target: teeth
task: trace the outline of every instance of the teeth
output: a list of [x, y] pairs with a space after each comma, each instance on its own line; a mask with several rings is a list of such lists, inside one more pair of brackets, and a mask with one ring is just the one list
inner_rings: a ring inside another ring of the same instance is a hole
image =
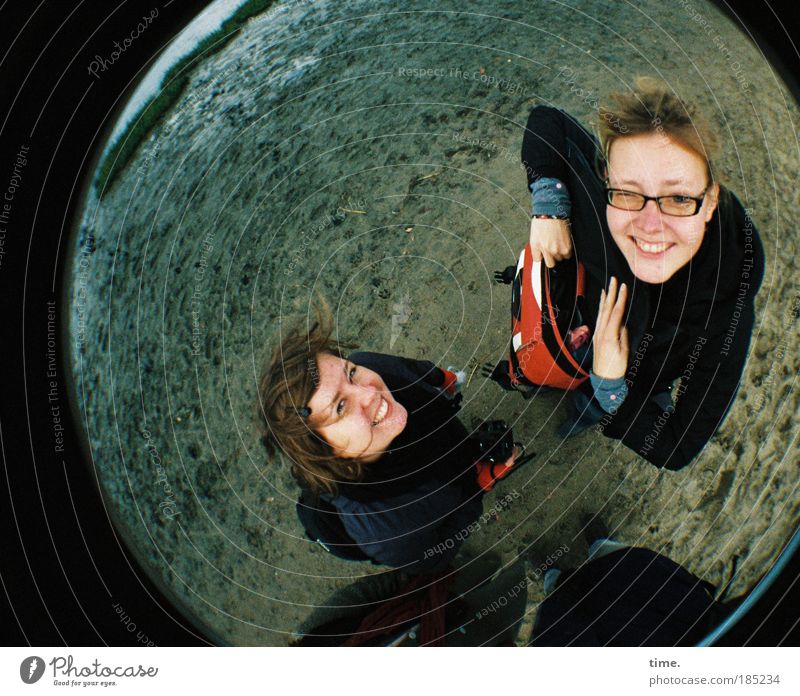
[[385, 417], [388, 410], [388, 403], [386, 400], [382, 399], [381, 405], [377, 413], [373, 422], [373, 426], [379, 424]]
[[656, 254], [664, 251], [671, 245], [665, 242], [659, 243], [648, 243], [633, 237], [637, 247], [646, 253], [651, 253]]

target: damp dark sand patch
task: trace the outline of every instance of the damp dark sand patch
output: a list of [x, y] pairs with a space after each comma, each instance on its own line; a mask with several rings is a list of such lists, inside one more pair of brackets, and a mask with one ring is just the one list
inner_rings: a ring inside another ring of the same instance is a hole
[[[731, 594], [746, 592], [769, 567], [793, 530], [797, 512], [797, 330], [797, 198], [790, 192], [799, 163], [792, 129], [798, 113], [756, 52], [711, 8], [701, 7], [726, 46], [735, 46], [740, 75], [690, 16], [653, 1], [634, 13], [599, 2], [581, 3], [580, 11], [552, 3], [492, 3], [464, 13], [456, 2], [429, 7], [324, 3], [280, 5], [247, 23], [227, 47], [198, 66], [181, 98], [155, 127], [101, 203], [90, 197], [76, 243], [71, 315], [78, 396], [98, 477], [128, 539], [157, 578], [225, 642], [283, 646], [325, 599], [378, 567], [339, 561], [304, 538], [293, 508], [297, 493], [284, 462], [265, 462], [252, 417], [260, 364], [283, 327], [305, 316], [314, 293], [322, 292], [334, 303], [340, 334], [365, 348], [467, 367], [464, 422], [504, 417], [538, 457], [487, 497], [484, 508], [498, 510], [466, 544], [466, 553], [498, 552], [507, 562], [524, 552], [534, 569], [566, 545], [560, 567], [575, 565], [586, 556], [578, 524], [582, 513], [599, 511], [617, 539], [663, 552], [706, 580], [721, 586], [738, 558]], [[505, 354], [509, 321], [509, 288], [493, 284], [492, 272], [513, 262], [527, 235], [529, 199], [517, 158], [527, 114], [534, 104], [552, 103], [589, 122], [595, 96], [621, 87], [637, 73], [659, 73], [697, 100], [724, 128], [726, 155], [721, 165], [759, 227], [768, 255], [767, 276], [758, 299], [759, 320], [741, 390], [722, 429], [694, 464], [677, 473], [659, 471], [628, 450], [592, 431], [561, 443], [555, 429], [567, 411], [564, 395], [548, 394], [526, 402], [486, 381], [476, 366]], [[527, 631], [542, 589], [537, 578], [530, 586]], [[513, 491], [513, 504], [497, 508], [497, 501]]]

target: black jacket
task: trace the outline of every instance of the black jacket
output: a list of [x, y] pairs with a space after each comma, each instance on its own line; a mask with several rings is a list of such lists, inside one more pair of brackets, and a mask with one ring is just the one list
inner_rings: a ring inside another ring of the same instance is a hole
[[[575, 256], [587, 269], [587, 322], [593, 329], [600, 295], [613, 274], [631, 289], [626, 319], [630, 341], [628, 396], [614, 417], [608, 414], [599, 425], [605, 435], [619, 440], [655, 465], [672, 469], [681, 469], [697, 455], [722, 422], [733, 401], [744, 367], [754, 322], [754, 298], [764, 275], [764, 253], [758, 233], [736, 196], [723, 189], [717, 209], [708, 224], [702, 246], [693, 259], [663, 285], [651, 285], [635, 279], [626, 260], [614, 242], [607, 225], [604, 185], [598, 173], [602, 166], [598, 143], [579, 123], [565, 112], [549, 107], [534, 107], [529, 117], [521, 150], [529, 184], [541, 177], [555, 177], [567, 184], [572, 204], [571, 223]], [[681, 384], [671, 391], [675, 409], [665, 409], [652, 398], [670, 389], [678, 378]]]
[[376, 562], [405, 570], [410, 573], [437, 572], [449, 563], [468, 534], [476, 529], [476, 522], [482, 511], [482, 492], [478, 486], [474, 464], [477, 458], [476, 445], [456, 416], [458, 404], [442, 393], [443, 373], [433, 363], [368, 352], [358, 352], [348, 357], [352, 362], [377, 372], [395, 397], [408, 411], [407, 428], [392, 442], [390, 451], [365, 469], [365, 479], [358, 483], [339, 483], [337, 497], [322, 496], [337, 509], [347, 533], [363, 552]]
[[542, 647], [581, 646], [692, 646], [701, 641], [726, 613], [725, 608], [714, 600], [714, 588], [668, 558], [648, 549], [629, 547], [588, 562], [575, 571], [562, 573], [553, 593], [547, 596], [538, 609], [530, 645]]

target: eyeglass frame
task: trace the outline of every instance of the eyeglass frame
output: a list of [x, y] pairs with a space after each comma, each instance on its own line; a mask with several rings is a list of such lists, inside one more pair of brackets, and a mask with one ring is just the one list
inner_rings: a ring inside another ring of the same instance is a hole
[[[655, 201], [660, 213], [674, 217], [692, 217], [698, 214], [704, 201], [705, 197], [712, 185], [710, 183], [701, 193], [699, 196], [690, 196], [683, 194], [672, 194], [654, 197], [648, 196], [637, 192], [621, 189], [605, 187], [605, 193], [607, 204], [619, 210], [630, 212], [641, 212], [650, 200]], [[678, 215], [664, 211], [661, 205], [661, 199], [672, 198], [679, 195], [695, 202], [696, 206], [694, 212], [686, 215]], [[610, 200], [610, 196], [611, 192], [617, 192], [631, 194], [642, 197], [644, 200], [642, 206], [638, 209], [623, 208], [613, 205]]]

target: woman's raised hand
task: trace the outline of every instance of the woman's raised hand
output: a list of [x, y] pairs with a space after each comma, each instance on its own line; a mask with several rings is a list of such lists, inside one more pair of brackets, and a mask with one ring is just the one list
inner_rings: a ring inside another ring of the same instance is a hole
[[599, 310], [593, 341], [593, 371], [596, 376], [606, 379], [613, 379], [624, 377], [627, 370], [629, 343], [627, 328], [622, 325], [627, 297], [627, 286], [623, 283], [617, 292], [618, 280], [612, 276], [609, 285], [608, 292], [602, 291], [601, 296]]
[[530, 243], [533, 261], [544, 261], [547, 267], [552, 268], [557, 261], [569, 258], [572, 254], [572, 241], [569, 226], [569, 221], [565, 219], [532, 218], [530, 225]]

